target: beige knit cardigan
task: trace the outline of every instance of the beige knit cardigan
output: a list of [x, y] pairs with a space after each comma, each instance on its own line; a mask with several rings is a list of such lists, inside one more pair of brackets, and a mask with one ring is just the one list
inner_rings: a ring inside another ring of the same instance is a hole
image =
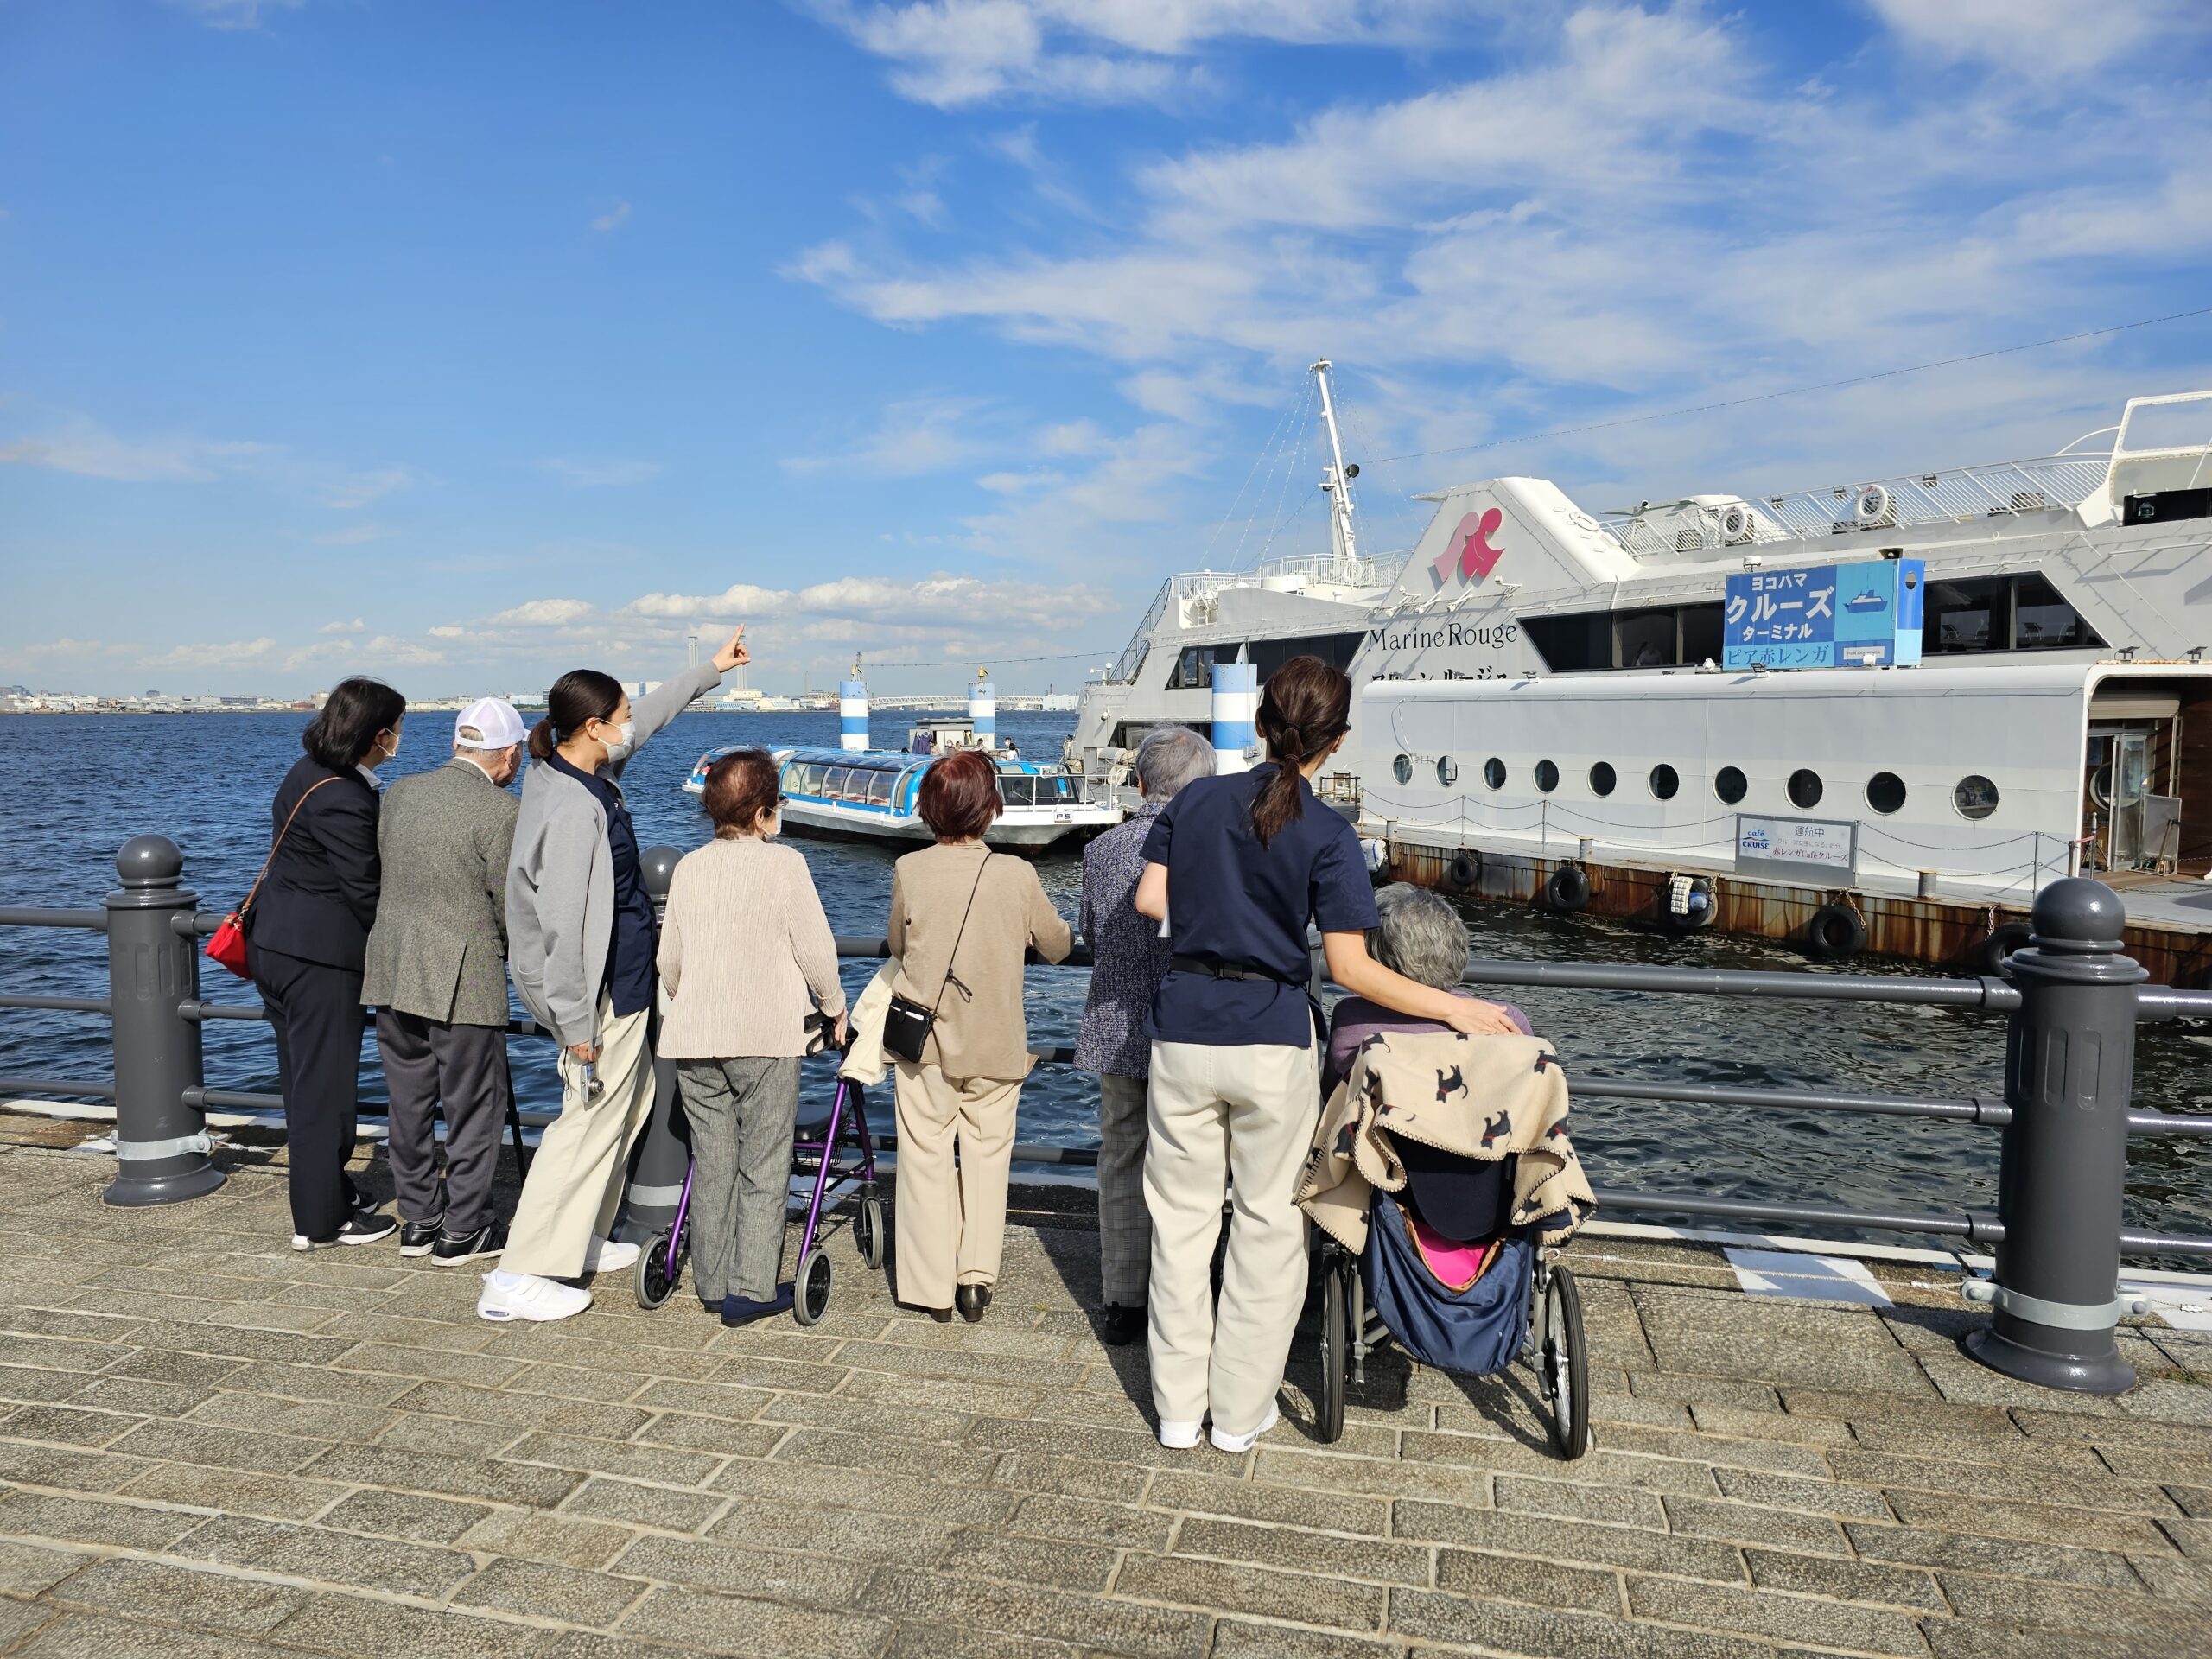
[[804, 1018], [816, 1005], [832, 1015], [844, 1009], [835, 941], [804, 856], [794, 849], [753, 836], [713, 840], [680, 860], [672, 875], [657, 962], [668, 1001], [657, 1052], [671, 1059], [799, 1056], [805, 1049]]

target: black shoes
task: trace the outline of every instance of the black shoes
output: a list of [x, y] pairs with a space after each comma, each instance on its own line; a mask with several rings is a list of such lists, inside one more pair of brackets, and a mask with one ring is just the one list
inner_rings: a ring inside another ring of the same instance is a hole
[[506, 1243], [506, 1226], [495, 1221], [467, 1235], [455, 1236], [441, 1230], [429, 1250], [435, 1265], [454, 1265], [501, 1255]]
[[303, 1252], [334, 1245], [359, 1246], [380, 1241], [397, 1230], [398, 1224], [391, 1218], [379, 1216], [368, 1209], [356, 1211], [334, 1235], [317, 1239], [296, 1233], [292, 1236], [292, 1249]]
[[404, 1256], [417, 1257], [429, 1254], [442, 1230], [443, 1216], [425, 1222], [405, 1221], [401, 1229], [399, 1252]]
[[931, 1307], [925, 1310], [932, 1320], [940, 1324], [949, 1324], [953, 1317], [953, 1309], [947, 1307]]
[[981, 1320], [992, 1299], [991, 1288], [988, 1286], [963, 1284], [957, 1287], [956, 1292], [956, 1306], [962, 1318], [968, 1323], [974, 1324]]
[[1142, 1306], [1132, 1306], [1108, 1302], [1103, 1306], [1101, 1329], [1102, 1339], [1109, 1345], [1122, 1346], [1133, 1344], [1145, 1337], [1147, 1330], [1147, 1310]]

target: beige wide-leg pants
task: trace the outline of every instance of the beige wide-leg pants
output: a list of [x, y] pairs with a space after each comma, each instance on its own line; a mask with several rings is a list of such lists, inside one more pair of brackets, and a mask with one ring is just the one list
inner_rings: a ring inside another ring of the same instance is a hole
[[[1144, 1188], [1153, 1230], [1149, 1310], [1151, 1374], [1156, 1408], [1162, 1422], [1194, 1423], [1209, 1415], [1223, 1433], [1245, 1434], [1259, 1427], [1274, 1405], [1306, 1288], [1306, 1220], [1293, 1201], [1295, 1182], [1311, 1144], [1321, 1106], [1315, 1050], [1274, 1045], [1220, 1046], [1155, 1041], [1152, 1047]], [[1219, 1230], [1225, 1181], [1231, 1186], [1232, 1217], [1217, 1313], [1211, 1295], [1211, 1265]]]
[[607, 1236], [619, 1210], [631, 1144], [649, 1117], [654, 1095], [653, 1058], [648, 1039], [650, 1010], [616, 1018], [608, 998], [602, 996], [599, 1017], [601, 1052], [593, 1071], [603, 1088], [596, 1097], [588, 1097], [584, 1066], [563, 1048], [556, 1063], [563, 1088], [563, 1110], [545, 1129], [524, 1182], [499, 1266], [505, 1272], [565, 1279], [580, 1276], [592, 1237]]
[[898, 1300], [910, 1306], [952, 1307], [956, 1284], [994, 1285], [1001, 1266], [1011, 1154], [1020, 1087], [1020, 1081], [949, 1078], [938, 1066], [896, 1060], [897, 1168], [894, 1213]]

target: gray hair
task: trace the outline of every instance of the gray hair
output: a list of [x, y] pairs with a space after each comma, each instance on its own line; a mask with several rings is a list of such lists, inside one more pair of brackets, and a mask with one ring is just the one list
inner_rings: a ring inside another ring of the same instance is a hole
[[1400, 883], [1384, 887], [1375, 896], [1381, 925], [1368, 933], [1370, 952], [1384, 965], [1417, 982], [1441, 990], [1459, 986], [1469, 958], [1470, 941], [1466, 925], [1452, 905], [1435, 893], [1410, 884]]
[[1134, 770], [1148, 801], [1164, 804], [1194, 779], [1214, 773], [1216, 760], [1211, 742], [1187, 727], [1172, 725], [1153, 728], [1138, 744], [1134, 759]]

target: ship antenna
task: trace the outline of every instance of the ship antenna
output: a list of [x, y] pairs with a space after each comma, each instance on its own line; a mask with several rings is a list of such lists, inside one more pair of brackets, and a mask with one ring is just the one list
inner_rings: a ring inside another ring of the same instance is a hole
[[1330, 442], [1332, 462], [1323, 486], [1331, 493], [1332, 539], [1340, 563], [1348, 566], [1357, 560], [1350, 480], [1357, 475], [1357, 467], [1348, 470], [1343, 458], [1341, 439], [1334, 410], [1330, 378], [1331, 360], [1324, 357], [1310, 366], [1319, 383], [1322, 415]]

